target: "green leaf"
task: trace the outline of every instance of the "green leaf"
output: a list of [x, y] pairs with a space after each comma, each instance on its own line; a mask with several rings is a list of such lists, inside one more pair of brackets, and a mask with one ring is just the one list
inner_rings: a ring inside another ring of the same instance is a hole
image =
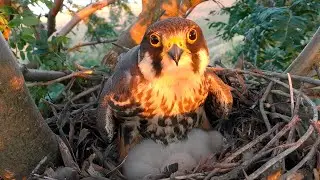
[[23, 49], [26, 44], [24, 40], [20, 40], [17, 44], [19, 50], [23, 50]]
[[[33, 61], [33, 56], [31, 52], [29, 51], [27, 51], [27, 57], [29, 61]], [[29, 45], [29, 47], [30, 47], [30, 46]]]
[[15, 11], [11, 6], [5, 5], [6, 6], [1, 6], [0, 8], [0, 12], [4, 13], [6, 15], [11, 15], [15, 13], [16, 13], [16, 9]]
[[28, 34], [22, 34], [22, 37], [21, 37], [24, 41], [29, 42], [31, 42], [35, 40], [35, 39], [32, 35]]
[[14, 28], [18, 26], [22, 23], [22, 21], [20, 17], [15, 17], [15, 18], [11, 20], [8, 24], [8, 25], [10, 28]]
[[39, 22], [38, 18], [37, 18], [34, 16], [27, 16], [23, 17], [22, 23], [27, 26], [30, 26], [37, 25]]
[[25, 60], [25, 53], [22, 51], [20, 51], [20, 55], [22, 60]]

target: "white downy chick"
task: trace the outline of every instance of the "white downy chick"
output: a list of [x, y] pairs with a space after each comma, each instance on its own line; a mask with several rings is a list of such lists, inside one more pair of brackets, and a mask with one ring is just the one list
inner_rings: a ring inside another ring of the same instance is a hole
[[185, 171], [189, 171], [196, 166], [198, 162], [204, 158], [206, 158], [213, 153], [219, 152], [223, 146], [223, 136], [219, 132], [215, 131], [207, 132], [201, 129], [192, 129], [188, 134], [188, 139], [186, 140], [175, 143], [172, 143], [167, 146], [155, 143], [153, 140], [147, 139], [138, 144], [132, 149], [129, 152], [127, 159], [123, 166], [124, 174], [129, 180], [142, 179], [147, 176], [160, 174], [164, 169], [165, 167], [178, 162], [178, 170], [174, 175], [182, 175]]
[[165, 147], [161, 144], [155, 143], [153, 140], [149, 139], [145, 139], [131, 149], [128, 154], [127, 158], [123, 165], [123, 172], [126, 177], [130, 180], [140, 180], [144, 178], [146, 176], [151, 174], [153, 175], [160, 174], [162, 165], [168, 156], [165, 150]]
[[223, 149], [227, 142], [226, 141], [226, 140], [220, 132], [216, 131], [210, 131], [208, 132], [209, 140], [209, 148], [210, 148], [212, 153], [217, 153], [223, 150]]
[[184, 141], [182, 141], [175, 143], [170, 144], [167, 148], [171, 153], [172, 154], [178, 152], [184, 152], [188, 153], [198, 162], [200, 159], [205, 158], [212, 154], [216, 153], [222, 150], [224, 143], [224, 138], [219, 131], [205, 131], [201, 129], [196, 128], [191, 130], [188, 134], [188, 139]]

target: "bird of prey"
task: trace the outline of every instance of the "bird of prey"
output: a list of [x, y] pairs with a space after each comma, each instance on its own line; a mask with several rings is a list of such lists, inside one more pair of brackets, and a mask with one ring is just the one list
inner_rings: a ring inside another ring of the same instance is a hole
[[[209, 52], [201, 28], [194, 22], [185, 18], [174, 17], [156, 22], [148, 27], [140, 44], [134, 47], [127, 52], [120, 55], [112, 76], [108, 79], [103, 88], [97, 112], [97, 125], [100, 130], [101, 135], [109, 141], [112, 140], [117, 129], [120, 159], [122, 159], [127, 155], [130, 148], [140, 142], [142, 138], [148, 138], [160, 143], [167, 144], [183, 140], [192, 128], [201, 128], [207, 130], [212, 129], [207, 117], [208, 113], [206, 109], [214, 110], [213, 114], [220, 118], [227, 118], [232, 108], [233, 100], [230, 87], [223, 82], [215, 73], [208, 68], [209, 60]], [[205, 108], [208, 104], [210, 108]]]

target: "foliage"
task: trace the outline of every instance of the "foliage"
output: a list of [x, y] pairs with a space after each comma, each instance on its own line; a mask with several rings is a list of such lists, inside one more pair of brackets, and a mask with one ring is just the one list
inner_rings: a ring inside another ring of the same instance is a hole
[[[39, 20], [47, 15], [45, 14], [36, 15], [28, 8], [31, 6], [40, 6], [40, 4], [44, 5], [47, 9], [51, 9], [53, 6], [53, 0], [16, 0], [12, 6], [4, 6], [0, 8], [0, 21], [6, 26], [0, 26], [0, 28], [8, 26], [12, 30], [8, 42], [20, 64], [25, 64], [29, 67], [45, 70], [55, 70], [59, 71], [70, 70], [75, 70], [73, 62], [82, 58], [80, 55], [71, 56], [67, 49], [71, 47], [74, 39], [72, 34], [67, 36], [52, 37], [50, 40], [47, 34], [46, 24]], [[117, 3], [118, 8], [111, 8], [110, 12], [112, 18], [109, 22], [105, 18], [99, 17], [96, 13], [86, 19], [84, 25], [78, 25], [81, 26], [86, 26], [87, 31], [84, 32], [84, 39], [81, 39], [79, 43], [87, 41], [94, 41], [108, 39], [113, 39], [118, 36], [118, 32], [122, 27], [120, 21], [123, 15], [130, 20], [133, 15], [129, 7], [126, 5], [127, 1], [121, 1], [121, 3]], [[33, 87], [29, 89], [36, 103], [41, 111], [45, 111], [47, 107], [43, 100], [54, 102], [62, 98], [66, 84], [55, 84], [47, 87]], [[98, 56], [84, 58], [87, 61], [81, 61], [81, 65], [88, 67], [91, 67], [97, 64], [101, 59], [96, 59]], [[84, 7], [75, 4], [70, 0], [65, 3], [73, 7], [62, 7], [64, 12], [74, 9], [80, 10]], [[103, 46], [104, 52], [90, 53], [84, 53], [87, 54], [103, 54], [110, 45], [100, 45]], [[7, 21], [4, 17], [11, 17]]]
[[265, 2], [258, 2], [254, 0], [238, 0], [233, 6], [223, 8], [222, 12], [230, 15], [229, 21], [227, 23], [221, 22], [214, 22], [210, 23], [209, 28], [213, 28], [217, 29], [218, 35], [225, 40], [230, 40], [234, 37], [240, 35], [244, 36], [244, 42], [241, 48], [236, 51], [237, 53], [235, 58], [243, 54], [246, 59], [258, 67], [263, 69], [281, 71], [285, 69], [302, 50], [318, 27], [320, 18], [320, 1], [308, 0], [301, 0], [283, 1], [277, 0], [273, 1], [269, 0]]

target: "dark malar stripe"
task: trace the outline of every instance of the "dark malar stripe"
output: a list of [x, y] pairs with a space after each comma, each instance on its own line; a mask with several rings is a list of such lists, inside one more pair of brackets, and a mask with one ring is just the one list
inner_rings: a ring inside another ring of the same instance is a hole
[[199, 54], [196, 54], [192, 53], [192, 64], [193, 72], [198, 73], [199, 71], [200, 59]]

